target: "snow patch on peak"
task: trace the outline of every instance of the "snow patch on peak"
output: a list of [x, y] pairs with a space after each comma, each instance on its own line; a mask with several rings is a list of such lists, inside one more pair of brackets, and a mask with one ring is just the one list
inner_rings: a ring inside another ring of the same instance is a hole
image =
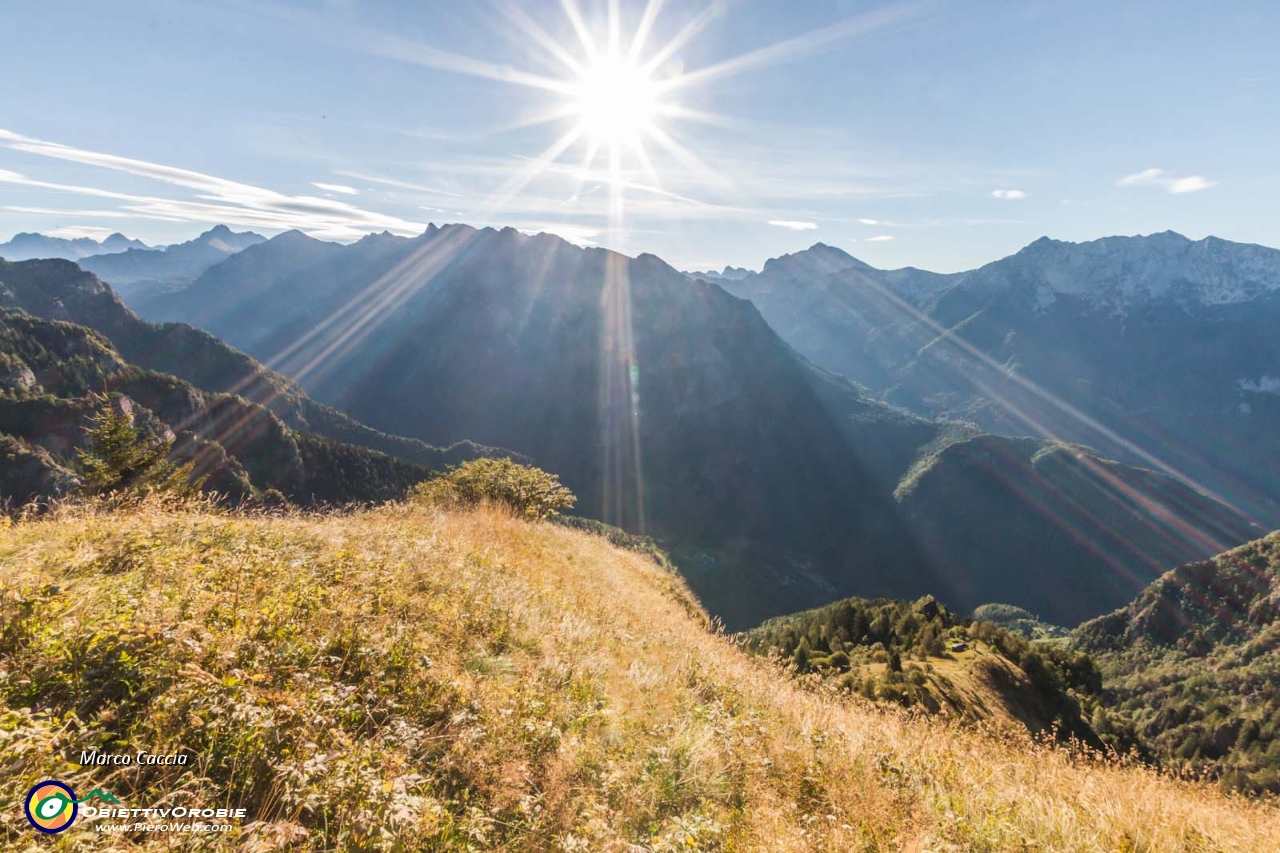
[[983, 268], [988, 281], [1011, 283], [1019, 280], [1035, 288], [1037, 305], [1043, 310], [1052, 301], [1041, 291], [1046, 287], [1056, 295], [1075, 295], [1101, 306], [1131, 305], [1164, 297], [1207, 306], [1244, 303], [1280, 290], [1280, 250], [1212, 238], [1193, 242], [1177, 232], [1168, 231], [1147, 236], [1109, 237], [1079, 244], [1040, 238], [1016, 254]]
[[1256, 381], [1245, 379], [1239, 379], [1237, 385], [1240, 390], [1255, 393], [1267, 393], [1280, 395], [1280, 377], [1274, 377], [1264, 374]]

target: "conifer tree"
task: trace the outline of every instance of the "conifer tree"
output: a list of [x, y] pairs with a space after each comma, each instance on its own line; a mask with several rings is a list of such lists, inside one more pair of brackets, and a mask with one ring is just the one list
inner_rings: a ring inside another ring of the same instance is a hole
[[89, 447], [77, 453], [78, 466], [87, 492], [94, 494], [137, 492], [169, 492], [188, 493], [197, 487], [190, 482], [192, 465], [179, 466], [168, 459], [173, 440], [147, 438], [142, 435], [127, 412], [114, 406], [104, 394], [97, 397], [99, 407], [86, 430]]
[[802, 637], [794, 652], [793, 661], [797, 672], [804, 673], [809, 671], [810, 667], [810, 646], [807, 637]]

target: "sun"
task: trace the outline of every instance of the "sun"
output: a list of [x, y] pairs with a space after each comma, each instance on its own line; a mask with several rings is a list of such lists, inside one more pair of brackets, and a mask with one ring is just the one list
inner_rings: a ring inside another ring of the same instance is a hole
[[[682, 51], [729, 8], [732, 0], [700, 0], [701, 9], [670, 28], [658, 20], [664, 8], [679, 6], [666, 0], [558, 0], [564, 20], [541, 21], [524, 9], [531, 4], [500, 0], [489, 4], [472, 4], [497, 11], [494, 31], [517, 44], [529, 62], [524, 68], [411, 43], [402, 45], [406, 60], [417, 64], [524, 88], [537, 93], [498, 132], [523, 132], [545, 125], [559, 125], [560, 132], [538, 154], [516, 155], [520, 164], [483, 202], [486, 216], [511, 209], [528, 185], [550, 169], [577, 178], [579, 189], [558, 208], [577, 201], [582, 194], [606, 188], [610, 232], [620, 234], [627, 193], [663, 198], [663, 203], [708, 209], [711, 205], [668, 189], [667, 170], [693, 177], [699, 185], [740, 196], [741, 190], [683, 143], [678, 125], [694, 123], [712, 127], [711, 133], [743, 126], [733, 118], [706, 109], [710, 88], [716, 81], [809, 54], [840, 41], [866, 37], [880, 29], [899, 25], [916, 16], [915, 4], [889, 4], [707, 64], [687, 69]], [[591, 5], [585, 17], [579, 3]], [[655, 37], [665, 29], [670, 37]]]
[[[870, 11], [758, 48], [690, 69], [680, 53], [729, 7], [727, 0], [706, 0], [703, 8], [675, 27], [660, 25], [658, 19], [668, 0], [588, 0], [588, 16], [578, 6], [585, 0], [558, 0], [569, 32], [553, 33], [524, 9], [525, 4], [504, 1], [494, 4], [509, 25], [505, 34], [527, 50], [541, 70], [502, 65], [432, 50], [423, 55], [423, 63], [537, 90], [541, 97], [504, 130], [517, 131], [548, 124], [559, 125], [561, 132], [538, 154], [520, 157], [522, 164], [487, 199], [486, 210], [501, 211], [549, 168], [576, 177], [580, 187], [560, 208], [588, 192], [605, 189], [610, 234], [625, 236], [623, 217], [628, 195], [661, 197], [663, 205], [708, 205], [668, 189], [668, 169], [692, 176], [700, 185], [735, 194], [739, 189], [682, 143], [674, 126], [693, 122], [722, 130], [739, 125], [734, 119], [704, 109], [710, 85], [718, 80], [807, 54], [840, 40], [861, 37], [911, 16], [910, 8], [894, 6]], [[654, 37], [661, 30], [671, 30], [666, 39]]]
[[[492, 196], [488, 205], [495, 210], [504, 206], [552, 164], [569, 165], [580, 183], [606, 188], [610, 229], [619, 234], [627, 192], [674, 196], [663, 188], [662, 170], [672, 159], [705, 175], [711, 171], [671, 135], [671, 124], [682, 121], [717, 121], [719, 117], [690, 109], [681, 103], [696, 75], [686, 73], [677, 52], [717, 13], [719, 0], [683, 27], [673, 38], [653, 49], [648, 42], [664, 0], [647, 0], [633, 29], [626, 33], [618, 0], [608, 0], [607, 18], [593, 29], [578, 9], [578, 0], [561, 0], [561, 5], [577, 41], [561, 43], [515, 3], [499, 6], [514, 27], [513, 34], [522, 43], [544, 49], [543, 61], [557, 69], [550, 74], [507, 67], [477, 67], [468, 60], [467, 71], [542, 91], [552, 101], [508, 127], [518, 129], [552, 123], [561, 125], [563, 132], [502, 184]], [[671, 159], [656, 162], [650, 153], [655, 147]], [[699, 70], [719, 73], [718, 66]]]
[[649, 69], [632, 59], [616, 54], [598, 55], [580, 71], [571, 85], [569, 106], [583, 132], [594, 146], [636, 146], [648, 135], [659, 112], [659, 88]]

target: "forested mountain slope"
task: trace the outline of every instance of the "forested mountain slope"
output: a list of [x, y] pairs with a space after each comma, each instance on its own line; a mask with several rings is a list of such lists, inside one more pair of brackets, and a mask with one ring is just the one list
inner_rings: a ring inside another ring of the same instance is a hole
[[1177, 567], [1149, 586], [1129, 606], [1078, 627], [1073, 640], [1098, 660], [1106, 680], [1106, 703], [1115, 712], [1110, 727], [1130, 726], [1170, 765], [1208, 774], [1242, 790], [1280, 792], [1280, 534], [1274, 534], [1208, 560]]

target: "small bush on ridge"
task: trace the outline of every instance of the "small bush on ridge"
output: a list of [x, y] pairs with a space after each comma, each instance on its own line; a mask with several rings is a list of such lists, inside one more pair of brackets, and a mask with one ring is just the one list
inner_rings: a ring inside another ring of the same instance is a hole
[[440, 476], [415, 486], [410, 493], [410, 501], [437, 505], [474, 505], [486, 501], [506, 505], [524, 518], [543, 519], [554, 513], [572, 508], [576, 502], [574, 494], [560, 482], [557, 476], [533, 466], [523, 465], [507, 459], [480, 458], [455, 466]]

